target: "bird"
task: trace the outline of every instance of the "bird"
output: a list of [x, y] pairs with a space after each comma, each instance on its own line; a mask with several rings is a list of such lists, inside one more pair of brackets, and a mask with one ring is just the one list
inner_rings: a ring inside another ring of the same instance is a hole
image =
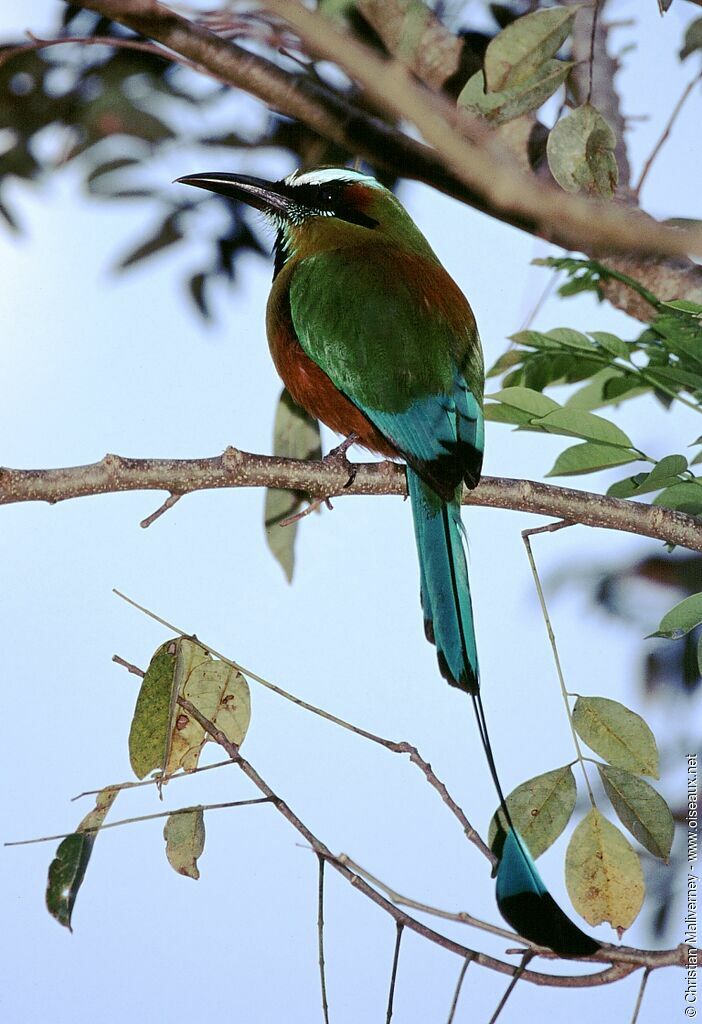
[[222, 172], [189, 174], [176, 180], [261, 210], [276, 231], [273, 281], [267, 305], [266, 329], [273, 362], [294, 402], [338, 433], [373, 452], [405, 462], [419, 563], [420, 593], [426, 637], [435, 645], [442, 677], [472, 699], [480, 738], [505, 822], [492, 848], [498, 859], [495, 875], [498, 910], [520, 935], [563, 956], [589, 956], [601, 946], [572, 922], [550, 895], [523, 840], [512, 822], [495, 765], [482, 702], [473, 613], [460, 509], [463, 484], [474, 489], [481, 475], [484, 445], [483, 391], [484, 375], [481, 343], [471, 307], [395, 194], [369, 174], [340, 166], [296, 171], [279, 181]]

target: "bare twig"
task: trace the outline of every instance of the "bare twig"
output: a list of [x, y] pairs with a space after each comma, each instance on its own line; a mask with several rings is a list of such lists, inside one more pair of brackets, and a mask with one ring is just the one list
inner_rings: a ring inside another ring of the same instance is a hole
[[[352, 484], [343, 468], [333, 464], [259, 455], [228, 448], [221, 456], [190, 460], [162, 459], [133, 459], [111, 454], [91, 465], [54, 469], [23, 470], [0, 467], [0, 505], [28, 501], [57, 502], [83, 496], [139, 490], [160, 490], [184, 494], [199, 490], [235, 487], [262, 486], [303, 491], [316, 497], [377, 494], [407, 495], [405, 467], [392, 463], [355, 464], [356, 474]], [[634, 533], [702, 552], [702, 529], [699, 518], [670, 509], [527, 480], [483, 477], [477, 488], [463, 493], [464, 504], [515, 510], [566, 519], [589, 526]]]
[[631, 1024], [637, 1024], [638, 1019], [646, 987], [650, 973], [650, 969], [646, 968], [643, 973], [631, 1021]]
[[594, 795], [587, 773], [581, 747], [573, 722], [568, 695], [557, 646], [542, 587], [529, 539], [532, 534], [547, 532], [554, 532], [559, 529], [573, 526], [571, 522], [564, 521], [539, 529], [522, 531], [522, 538], [525, 546], [533, 577], [553, 656], [562, 696], [578, 760], [581, 767], [589, 799], [592, 807], [596, 807]]
[[323, 1016], [325, 1024], [329, 1024], [329, 1013], [326, 984], [324, 948], [324, 877], [325, 861], [324, 857], [318, 855], [319, 874], [318, 879], [318, 956]]
[[595, 0], [594, 7], [591, 13], [592, 22], [591, 26], [589, 60], [589, 80], [587, 98], [587, 103], [591, 102], [593, 90], [593, 71], [595, 60], [595, 44], [600, 6], [600, 0]]
[[[86, 834], [100, 832], [104, 830], [160, 818], [189, 813], [193, 810], [192, 806], [173, 810], [132, 817], [92, 827], [86, 827], [80, 831]], [[202, 805], [197, 805], [201, 811], [208, 811], [271, 802], [269, 797], [250, 799]], [[3, 845], [7, 847], [23, 846], [64, 839], [73, 834], [74, 832], [47, 836], [25, 840], [5, 842]]]
[[696, 85], [702, 81], [702, 71], [688, 83], [672, 112], [662, 133], [643, 167], [641, 175], [635, 188], [635, 197], [639, 197], [643, 185], [656, 159], [667, 140], [684, 105]]
[[447, 1024], [453, 1024], [454, 1019], [464, 979], [468, 968], [471, 962], [471, 958], [466, 958], [464, 961], [460, 971], [448, 1017]]
[[181, 55], [149, 41], [135, 38], [112, 36], [68, 36], [55, 39], [43, 39], [28, 31], [30, 42], [6, 49], [0, 55], [0, 66], [25, 52], [29, 52], [66, 44], [76, 44], [88, 46], [108, 46], [113, 48], [144, 52], [158, 57], [167, 62], [175, 63], [201, 73], [209, 74], [203, 67]]
[[[106, 786], [93, 790], [84, 791], [71, 798], [71, 802], [90, 796], [97, 796], [103, 789], [122, 790], [157, 785], [160, 780], [155, 777], [133, 782], [131, 781]], [[168, 782], [176, 781], [193, 775], [223, 767], [232, 764], [231, 758], [214, 763], [200, 766], [193, 769], [189, 769], [169, 776]], [[112, 660], [124, 664], [121, 660], [114, 656]]]
[[523, 953], [521, 962], [515, 973], [511, 979], [501, 999], [488, 1024], [495, 1024], [521, 976], [522, 976], [525, 968], [534, 955], [532, 951], [528, 950]]
[[522, 938], [515, 932], [475, 917], [467, 912], [449, 912], [402, 895], [365, 869], [345, 853], [340, 853], [337, 858], [339, 862], [347, 866], [385, 894], [395, 905], [407, 907], [445, 920], [449, 920], [475, 927], [479, 929], [505, 938], [512, 943], [526, 943], [534, 950], [548, 956], [549, 950]]
[[183, 496], [182, 494], [173, 494], [172, 492], [157, 510], [140, 522], [140, 526], [143, 528], [147, 528], [153, 524], [158, 519], [176, 504]]
[[396, 936], [390, 982], [386, 1015], [386, 1024], [391, 1024], [395, 989], [398, 968], [401, 943], [404, 926], [403, 922], [398, 921], [396, 925]]

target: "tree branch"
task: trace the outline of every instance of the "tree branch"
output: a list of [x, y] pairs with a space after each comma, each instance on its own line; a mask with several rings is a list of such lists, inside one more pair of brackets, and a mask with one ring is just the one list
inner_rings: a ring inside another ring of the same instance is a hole
[[612, 983], [642, 967], [653, 969], [669, 966], [687, 966], [688, 947], [684, 943], [671, 950], [651, 951], [605, 946], [590, 958], [583, 958], [587, 963], [600, 962], [611, 963], [609, 967], [595, 974], [583, 975], [555, 975], [526, 970], [464, 946], [426, 926], [394, 905], [343, 863], [325, 846], [295, 814], [287, 803], [275, 793], [223, 732], [201, 714], [198, 708], [185, 698], [178, 697], [177, 702], [227, 753], [243, 772], [282, 815], [304, 838], [318, 857], [322, 858], [356, 888], [394, 919], [398, 927], [407, 928], [445, 949], [484, 967], [509, 976], [517, 974], [524, 980], [539, 985], [570, 988], [592, 987]]
[[[269, 487], [302, 491], [316, 497], [339, 497], [349, 495], [407, 495], [404, 466], [389, 462], [359, 464], [354, 481], [348, 485], [348, 472], [332, 462], [304, 461], [247, 453], [230, 447], [220, 456], [192, 460], [127, 458], [110, 453], [97, 463], [75, 467], [32, 470], [0, 468], [0, 505], [31, 501], [57, 502], [84, 496], [140, 490], [165, 490], [174, 496], [207, 489], [247, 487]], [[484, 477], [476, 490], [464, 491], [463, 504], [507, 509], [554, 517], [589, 526], [633, 533], [702, 552], [702, 524], [699, 518], [670, 509], [527, 480]]]
[[[346, 149], [400, 175], [423, 182], [505, 222], [560, 244], [591, 254], [603, 250], [656, 255], [643, 266], [647, 284], [662, 298], [702, 299], [702, 270], [683, 257], [702, 246], [700, 229], [682, 230], [661, 225], [641, 213], [567, 194], [520, 171], [493, 138], [484, 146], [467, 142], [451, 123], [456, 111], [442, 101], [412, 81], [406, 70], [382, 59], [350, 37], [337, 32], [327, 22], [288, 0], [272, 0], [268, 6], [286, 18], [307, 42], [311, 51], [335, 61], [360, 82], [391, 116], [412, 119], [435, 149], [420, 143], [357, 108], [310, 78], [289, 74], [270, 62], [180, 17], [155, 0], [89, 0], [83, 5], [153, 39], [206, 69], [215, 78], [257, 96], [273, 108], [295, 118]], [[651, 310], [626, 287], [614, 289], [608, 297], [621, 308], [644, 320]], [[481, 124], [461, 125], [480, 141], [485, 133]], [[635, 266], [629, 269], [633, 277], [642, 277]], [[676, 260], [661, 258], [661, 254], [676, 255]]]

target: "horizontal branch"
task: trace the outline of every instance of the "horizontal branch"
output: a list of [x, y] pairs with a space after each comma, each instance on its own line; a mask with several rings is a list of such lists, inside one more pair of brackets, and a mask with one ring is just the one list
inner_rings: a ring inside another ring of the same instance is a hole
[[[404, 466], [389, 462], [353, 465], [357, 473], [349, 484], [348, 471], [336, 460], [304, 461], [247, 453], [231, 447], [220, 456], [192, 460], [127, 458], [110, 453], [94, 464], [64, 468], [32, 470], [0, 468], [0, 505], [39, 500], [53, 503], [78, 497], [138, 490], [162, 490], [176, 496], [207, 489], [250, 487], [269, 487], [302, 491], [314, 497], [335, 497], [351, 495], [407, 495]], [[702, 553], [702, 523], [699, 518], [666, 508], [528, 480], [484, 477], [476, 489], [464, 492], [463, 504], [527, 512], [566, 520], [589, 526], [635, 533]]]

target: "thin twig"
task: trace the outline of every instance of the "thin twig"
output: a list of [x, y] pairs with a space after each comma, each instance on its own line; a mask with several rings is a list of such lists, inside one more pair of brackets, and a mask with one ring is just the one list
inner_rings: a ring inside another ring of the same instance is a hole
[[177, 635], [191, 639], [212, 654], [244, 675], [299, 707], [354, 733], [395, 753], [407, 754], [411, 762], [420, 769], [429, 783], [438, 793], [460, 823], [466, 836], [494, 866], [496, 857], [471, 824], [463, 811], [451, 796], [443, 782], [436, 776], [428, 762], [423, 759], [416, 748], [405, 741], [397, 742], [386, 739], [350, 723], [317, 707], [302, 700], [237, 662], [230, 659], [200, 639], [174, 625], [115, 589], [114, 593], [131, 605]]
[[184, 495], [171, 493], [158, 509], [140, 522], [140, 526], [145, 529], [149, 527], [158, 519], [174, 506]]
[[329, 1014], [326, 983], [324, 948], [324, 878], [325, 860], [323, 856], [318, 855], [319, 874], [318, 889], [318, 955], [323, 1015], [325, 1024], [329, 1024]]
[[[85, 834], [101, 832], [107, 829], [149, 820], [183, 814], [192, 812], [193, 806], [168, 811], [160, 812], [123, 819], [98, 826], [82, 828], [80, 831]], [[271, 802], [269, 797], [250, 799], [204, 805], [198, 805], [198, 809], [206, 811]], [[5, 847], [24, 846], [67, 838], [67, 837], [76, 833], [74, 832], [53, 835], [19, 841], [4, 842]]]
[[360, 865], [345, 853], [338, 854], [337, 860], [365, 879], [382, 892], [396, 905], [403, 906], [443, 919], [465, 924], [504, 938], [514, 943], [527, 943], [529, 947], [540, 953], [548, 954], [548, 950], [522, 938], [515, 932], [483, 920], [463, 911], [455, 912], [447, 911], [402, 895], [393, 888], [382, 881]]
[[[71, 798], [71, 802], [74, 802], [85, 797], [98, 795], [104, 789], [110, 789], [119, 791], [134, 788], [156, 785], [160, 780], [156, 777], [134, 782], [130, 781], [117, 784], [113, 784], [90, 791], [85, 791]], [[193, 769], [187, 769], [174, 775], [169, 776], [168, 782], [176, 781], [204, 772], [223, 767], [232, 764], [232, 759], [228, 759], [210, 764], [199, 766]], [[113, 661], [118, 660], [114, 656]]]
[[447, 1024], [453, 1024], [454, 1019], [463, 982], [468, 968], [471, 962], [471, 958], [467, 957], [464, 961], [460, 971], [453, 997], [448, 1019], [447, 1020]]
[[595, 0], [594, 9], [592, 12], [592, 19], [590, 41], [589, 64], [589, 83], [586, 103], [587, 101], [588, 105], [591, 101], [593, 88], [593, 78], [594, 56], [596, 35], [599, 10], [600, 0]]
[[649, 173], [654, 162], [671, 133], [674, 125], [685, 103], [695, 87], [702, 79], [702, 71], [688, 83], [670, 116], [663, 132], [654, 147], [644, 166], [640, 177], [633, 194], [638, 199], [643, 185]]
[[522, 976], [527, 965], [534, 955], [532, 951], [528, 950], [523, 953], [521, 962], [510, 981], [499, 1003], [488, 1024], [495, 1024], [508, 1000], [515, 988], [517, 983]]
[[643, 1000], [644, 994], [650, 973], [650, 969], [646, 968], [643, 973], [631, 1021], [631, 1024], [637, 1024], [639, 1013]]
[[386, 1024], [391, 1024], [395, 989], [401, 944], [401, 941], [404, 928], [404, 924], [398, 920], [396, 927], [396, 935], [390, 983], [386, 1015]]
[[301, 511], [283, 519], [278, 524], [279, 527], [287, 527], [300, 521], [319, 509], [323, 503], [329, 511], [333, 511], [333, 506], [329, 498], [318, 498], [313, 500]]
[[170, 63], [175, 63], [201, 73], [210, 74], [205, 68], [174, 51], [166, 49], [159, 45], [142, 39], [107, 36], [93, 36], [89, 37], [71, 36], [54, 39], [43, 39], [28, 31], [30, 42], [3, 51], [0, 55], [0, 66], [17, 56], [25, 52], [29, 52], [65, 44], [70, 44], [108, 46], [114, 48], [141, 51], [158, 57]]
[[582, 752], [577, 734], [575, 730], [562, 668], [555, 638], [538, 572], [534, 558], [529, 537], [534, 534], [554, 531], [574, 525], [570, 522], [565, 521], [532, 530], [522, 530], [522, 537], [527, 553], [552, 651], [557, 674], [569, 724], [578, 759], [580, 763], [588, 794], [592, 807], [596, 808], [594, 794], [589, 781]]

